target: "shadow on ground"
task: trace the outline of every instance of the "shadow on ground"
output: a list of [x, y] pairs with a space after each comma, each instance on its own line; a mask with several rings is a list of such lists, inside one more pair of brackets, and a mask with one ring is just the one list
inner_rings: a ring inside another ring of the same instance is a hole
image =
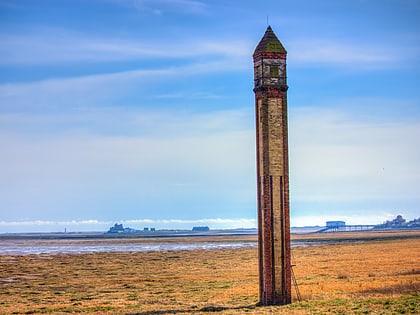
[[180, 310], [162, 310], [148, 311], [142, 312], [125, 314], [128, 315], [155, 315], [176, 314], [188, 313], [197, 312], [202, 312], [213, 313], [231, 310], [250, 310], [254, 309], [258, 306], [254, 304], [255, 305], [241, 306], [236, 307], [214, 306], [208, 306], [200, 308], [195, 308]]

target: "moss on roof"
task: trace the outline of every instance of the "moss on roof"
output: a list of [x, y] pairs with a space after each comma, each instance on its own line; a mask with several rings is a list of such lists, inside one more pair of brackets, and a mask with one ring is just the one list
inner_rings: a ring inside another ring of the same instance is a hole
[[263, 37], [257, 46], [254, 52], [254, 54], [264, 52], [285, 53], [287, 53], [285, 49], [277, 37], [274, 33], [270, 26], [269, 25]]

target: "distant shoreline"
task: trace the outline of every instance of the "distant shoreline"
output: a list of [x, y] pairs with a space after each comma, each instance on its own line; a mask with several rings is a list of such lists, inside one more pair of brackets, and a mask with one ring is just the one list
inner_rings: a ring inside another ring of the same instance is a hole
[[214, 230], [203, 232], [197, 232], [189, 230], [159, 230], [151, 232], [150, 231], [144, 232], [143, 231], [132, 233], [117, 233], [95, 232], [73, 232], [29, 233], [8, 233], [0, 234], [0, 239], [44, 239], [48, 240], [59, 239], [130, 239], [171, 238], [194, 237], [232, 236], [240, 236], [257, 235], [257, 229], [242, 229], [240, 230]]
[[[206, 232], [195, 232], [188, 230], [174, 230], [150, 232], [128, 233], [121, 233], [115, 234], [100, 232], [79, 232], [57, 233], [8, 233], [0, 234], [0, 241], [13, 240], [110, 240], [127, 240], [138, 241], [145, 240], [149, 241], [153, 240], [180, 241], [184, 241], [191, 238], [204, 241], [223, 239], [224, 241], [228, 240], [232, 241], [239, 240], [257, 240], [257, 229], [244, 229], [242, 230], [214, 230]], [[290, 238], [294, 241], [316, 242], [325, 241], [363, 241], [396, 238], [415, 238], [420, 237], [420, 229], [383, 229], [379, 230], [319, 233], [315, 232], [307, 233], [292, 233]]]
[[[84, 234], [77, 237], [59, 237], [55, 235], [41, 235], [35, 236], [27, 235], [0, 237], [0, 256], [12, 256], [45, 254], [49, 255], [64, 254], [86, 254], [112, 252], [118, 253], [129, 252], [151, 252], [217, 250], [240, 250], [246, 248], [258, 248], [257, 234], [239, 234], [211, 233], [201, 234], [197, 233], [169, 234], [151, 237], [140, 236], [132, 237], [111, 237], [107, 234]], [[326, 246], [335, 244], [394, 241], [420, 239], [420, 230], [413, 231], [392, 231], [346, 232], [299, 234], [291, 234], [291, 248], [306, 246]]]

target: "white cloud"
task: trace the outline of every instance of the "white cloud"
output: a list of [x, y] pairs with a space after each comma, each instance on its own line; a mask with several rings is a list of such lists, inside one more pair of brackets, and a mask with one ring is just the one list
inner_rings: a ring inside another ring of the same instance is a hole
[[295, 65], [304, 64], [305, 66], [312, 65], [332, 66], [343, 68], [350, 68], [354, 70], [379, 69], [386, 69], [393, 68], [402, 62], [407, 63], [416, 58], [416, 54], [419, 50], [419, 46], [414, 46], [410, 43], [398, 46], [385, 44], [382, 42], [378, 43], [370, 42], [369, 43], [353, 41], [344, 41], [340, 39], [328, 38], [304, 38], [300, 39], [293, 39], [287, 43], [288, 57], [289, 63]]
[[416, 121], [381, 122], [376, 118], [371, 121], [361, 120], [354, 116], [342, 111], [316, 108], [315, 109], [303, 108], [292, 114], [290, 136], [291, 150], [291, 175], [293, 180], [294, 198], [299, 201], [339, 201], [343, 203], [354, 201], [363, 201], [375, 200], [382, 204], [387, 200], [416, 200], [420, 194], [420, 177], [418, 161], [420, 161], [420, 150], [417, 144], [420, 134], [420, 124]]
[[[19, 115], [13, 119], [24, 119], [18, 124], [32, 124], [27, 132], [7, 130], [0, 133], [0, 142], [4, 153], [0, 157], [0, 190], [2, 195], [1, 216], [33, 216], [40, 212], [45, 217], [65, 216], [77, 210], [77, 216], [100, 216], [114, 212], [116, 206], [106, 202], [107, 198], [111, 198], [111, 203], [118, 203], [118, 207], [124, 207], [127, 213], [145, 213], [150, 206], [148, 200], [159, 198], [162, 203], [161, 209], [156, 209], [155, 216], [159, 216], [160, 210], [178, 209], [186, 203], [195, 205], [217, 197], [217, 205], [228, 199], [240, 204], [254, 199], [253, 179], [254, 159], [254, 145], [252, 132], [249, 128], [249, 113], [240, 110], [195, 114], [172, 111], [165, 113], [144, 113], [133, 111], [126, 113], [111, 111], [104, 116], [91, 115], [87, 123], [97, 124], [114, 122], [116, 130], [128, 123], [134, 125], [127, 135], [118, 136], [98, 134], [93, 130], [81, 130], [64, 127], [53, 133], [41, 134], [37, 130], [42, 129], [42, 124], [74, 125], [65, 121], [76, 117], [53, 116], [39, 124]], [[172, 202], [187, 194], [193, 196], [172, 206]], [[184, 209], [189, 213], [194, 209]], [[221, 213], [218, 208], [215, 213]]]
[[[154, 40], [142, 38], [96, 37], [65, 29], [46, 28], [32, 31], [30, 35], [24, 34], [0, 34], [0, 64], [7, 65], [40, 65], [70, 63], [134, 61], [163, 60], [174, 62], [185, 59], [202, 61], [203, 57], [216, 60], [227, 59], [232, 63], [239, 59], [243, 63], [249, 62], [255, 45], [249, 37], [230, 37], [222, 36], [215, 39], [203, 37], [179, 37], [175, 39], [169, 38]], [[374, 69], [392, 68], [399, 63], [416, 59], [420, 48], [411, 41], [407, 40], [398, 46], [381, 43], [349, 41], [332, 38], [302, 38], [287, 41], [288, 59], [291, 64], [297, 65], [301, 64], [326, 65], [337, 67], [353, 67], [357, 65]]]
[[0, 98], [1, 108], [16, 109], [22, 108], [31, 111], [40, 107], [46, 109], [50, 110], [79, 107], [83, 107], [92, 104], [117, 96], [119, 91], [123, 93], [126, 89], [134, 86], [143, 80], [147, 82], [156, 78], [169, 76], [175, 74], [175, 69], [156, 70], [138, 70], [97, 75], [90, 75], [78, 77], [49, 79], [35, 82], [23, 83], [4, 84], [0, 85]]
[[[203, 58], [228, 58], [232, 63], [236, 58], [244, 62], [249, 61], [255, 45], [249, 39], [229, 38], [208, 39], [203, 38], [169, 39], [154, 41], [141, 39], [101, 38], [92, 37], [72, 31], [56, 29], [45, 29], [31, 35], [22, 35], [0, 34], [0, 40], [3, 44], [0, 48], [0, 63], [6, 65], [16, 64], [33, 65], [58, 64], [72, 62], [82, 63], [87, 62], [108, 62], [142, 60], [142, 61], [163, 59], [168, 60]], [[415, 54], [420, 49], [415, 47], [401, 47], [387, 46], [383, 44], [351, 42], [345, 42], [333, 39], [309, 39], [305, 38], [300, 40], [292, 40], [287, 43], [289, 63], [298, 64], [330, 65], [344, 67], [354, 66], [355, 64], [368, 66], [374, 68], [389, 68], [401, 60], [415, 58]]]
[[[174, 85], [174, 77], [178, 83], [193, 77], [202, 77], [210, 74], [243, 71], [247, 69], [247, 65], [237, 60], [233, 62], [226, 60], [196, 63], [180, 66], [146, 70], [142, 69], [102, 74], [65, 78], [55, 78], [26, 83], [8, 83], [0, 85], [0, 111], [19, 111], [23, 110], [31, 112], [41, 110], [56, 111], [54, 110], [67, 111], [77, 108], [86, 108], [111, 104], [118, 100], [120, 108], [126, 103], [143, 102], [138, 106], [145, 106], [143, 97], [162, 98], [174, 98], [173, 95], [167, 94], [163, 89], [153, 94], [148, 93], [148, 88], [163, 82], [170, 82]], [[214, 98], [213, 92], [200, 91], [200, 93], [190, 90], [189, 98]], [[142, 89], [146, 92], [141, 93]]]
[[212, 229], [252, 228], [255, 228], [257, 224], [255, 218], [238, 218], [234, 219], [224, 218], [219, 218], [187, 219], [151, 219], [146, 218], [142, 219], [116, 220], [67, 220], [69, 221], [37, 220], [0, 221], [0, 233], [15, 232], [62, 232], [66, 229], [67, 232], [78, 231], [106, 231], [116, 223], [122, 223], [124, 227], [128, 227], [142, 230], [145, 227], [153, 227], [159, 229], [182, 229], [191, 230], [193, 226], [208, 226]]
[[362, 63], [381, 62], [394, 60], [395, 56], [388, 50], [378, 47], [356, 44], [343, 43], [338, 41], [326, 40], [305, 40], [295, 44], [291, 42], [291, 48], [296, 53], [291, 54], [291, 58], [299, 61], [328, 63], [332, 62], [337, 63], [345, 62], [347, 63], [351, 62]]
[[130, 5], [134, 5], [137, 10], [142, 11], [150, 12], [156, 15], [160, 15], [166, 11], [176, 11], [181, 13], [196, 14], [204, 14], [207, 10], [207, 6], [204, 2], [200, 1], [192, 0], [133, 0], [135, 1], [130, 1]]
[[75, 62], [103, 62], [159, 59], [164, 58], [169, 60], [187, 58], [204, 57], [219, 57], [240, 58], [249, 57], [252, 46], [249, 42], [232, 38], [216, 39], [216, 40], [197, 38], [179, 39], [175, 40], [171, 39], [160, 40], [155, 42], [142, 39], [98, 38], [67, 30], [55, 29], [45, 29], [30, 35], [22, 35], [0, 34], [0, 40], [2, 44], [0, 48], [0, 64], [7, 65], [15, 64], [32, 65], [39, 65]]
[[256, 227], [256, 219], [242, 218], [233, 219], [229, 218], [204, 218], [202, 219], [158, 219], [160, 220], [146, 219], [122, 220], [121, 222], [125, 224], [158, 224], [156, 225], [163, 224], [167, 226], [174, 225], [172, 226], [181, 225], [207, 225], [213, 228], [221, 228], [222, 226], [225, 228], [249, 228]]
[[[246, 109], [196, 113], [185, 111], [94, 109], [87, 112], [73, 112], [69, 114], [1, 114], [0, 142], [3, 149], [0, 161], [2, 176], [0, 180], [3, 201], [16, 208], [56, 208], [70, 199], [89, 200], [101, 200], [105, 196], [122, 196], [140, 198], [158, 193], [158, 186], [166, 191], [164, 199], [170, 199], [181, 193], [199, 198], [198, 194], [218, 196], [219, 201], [229, 196], [238, 204], [246, 201], [249, 205], [255, 201], [255, 151], [253, 119], [253, 109]], [[382, 119], [379, 114], [372, 119], [362, 113], [356, 116], [340, 107], [333, 109], [317, 107], [290, 109], [290, 163], [293, 216], [302, 217], [322, 207], [324, 217], [335, 213], [358, 213], [363, 209], [370, 209], [372, 218], [377, 213], [401, 209], [413, 217], [418, 210], [420, 149], [417, 144], [420, 134], [420, 123], [412, 118]], [[118, 136], [105, 130], [111, 125], [120, 132]], [[5, 214], [8, 210], [4, 203], [1, 211]], [[42, 201], [46, 191], [49, 197]], [[391, 101], [388, 106], [397, 108]], [[23, 194], [27, 197], [23, 200], [19, 197]], [[363, 107], [361, 99], [357, 102]]]

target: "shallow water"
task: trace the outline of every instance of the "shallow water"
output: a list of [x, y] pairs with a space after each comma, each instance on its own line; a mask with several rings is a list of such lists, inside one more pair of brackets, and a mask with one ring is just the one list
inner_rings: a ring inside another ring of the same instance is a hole
[[[33, 254], [37, 255], [42, 254], [82, 254], [108, 252], [140, 252], [163, 251], [178, 251], [201, 250], [234, 249], [257, 247], [258, 243], [255, 241], [233, 242], [196, 242], [186, 243], [182, 242], [178, 243], [151, 243], [129, 244], [106, 244], [99, 242], [96, 244], [70, 244], [67, 242], [56, 241], [52, 244], [35, 244], [31, 241], [21, 241], [19, 242], [0, 242], [0, 255], [29, 255]], [[292, 242], [292, 247], [310, 245], [304, 242]]]
[[162, 251], [208, 250], [221, 249], [235, 249], [249, 247], [256, 247], [258, 243], [254, 242], [202, 242], [198, 243], [157, 243], [149, 244], [145, 243], [141, 244], [76, 244], [60, 244], [46, 245], [4, 244], [0, 244], [0, 255], [19, 255], [42, 254], [80, 254], [106, 252], [139, 252]]

